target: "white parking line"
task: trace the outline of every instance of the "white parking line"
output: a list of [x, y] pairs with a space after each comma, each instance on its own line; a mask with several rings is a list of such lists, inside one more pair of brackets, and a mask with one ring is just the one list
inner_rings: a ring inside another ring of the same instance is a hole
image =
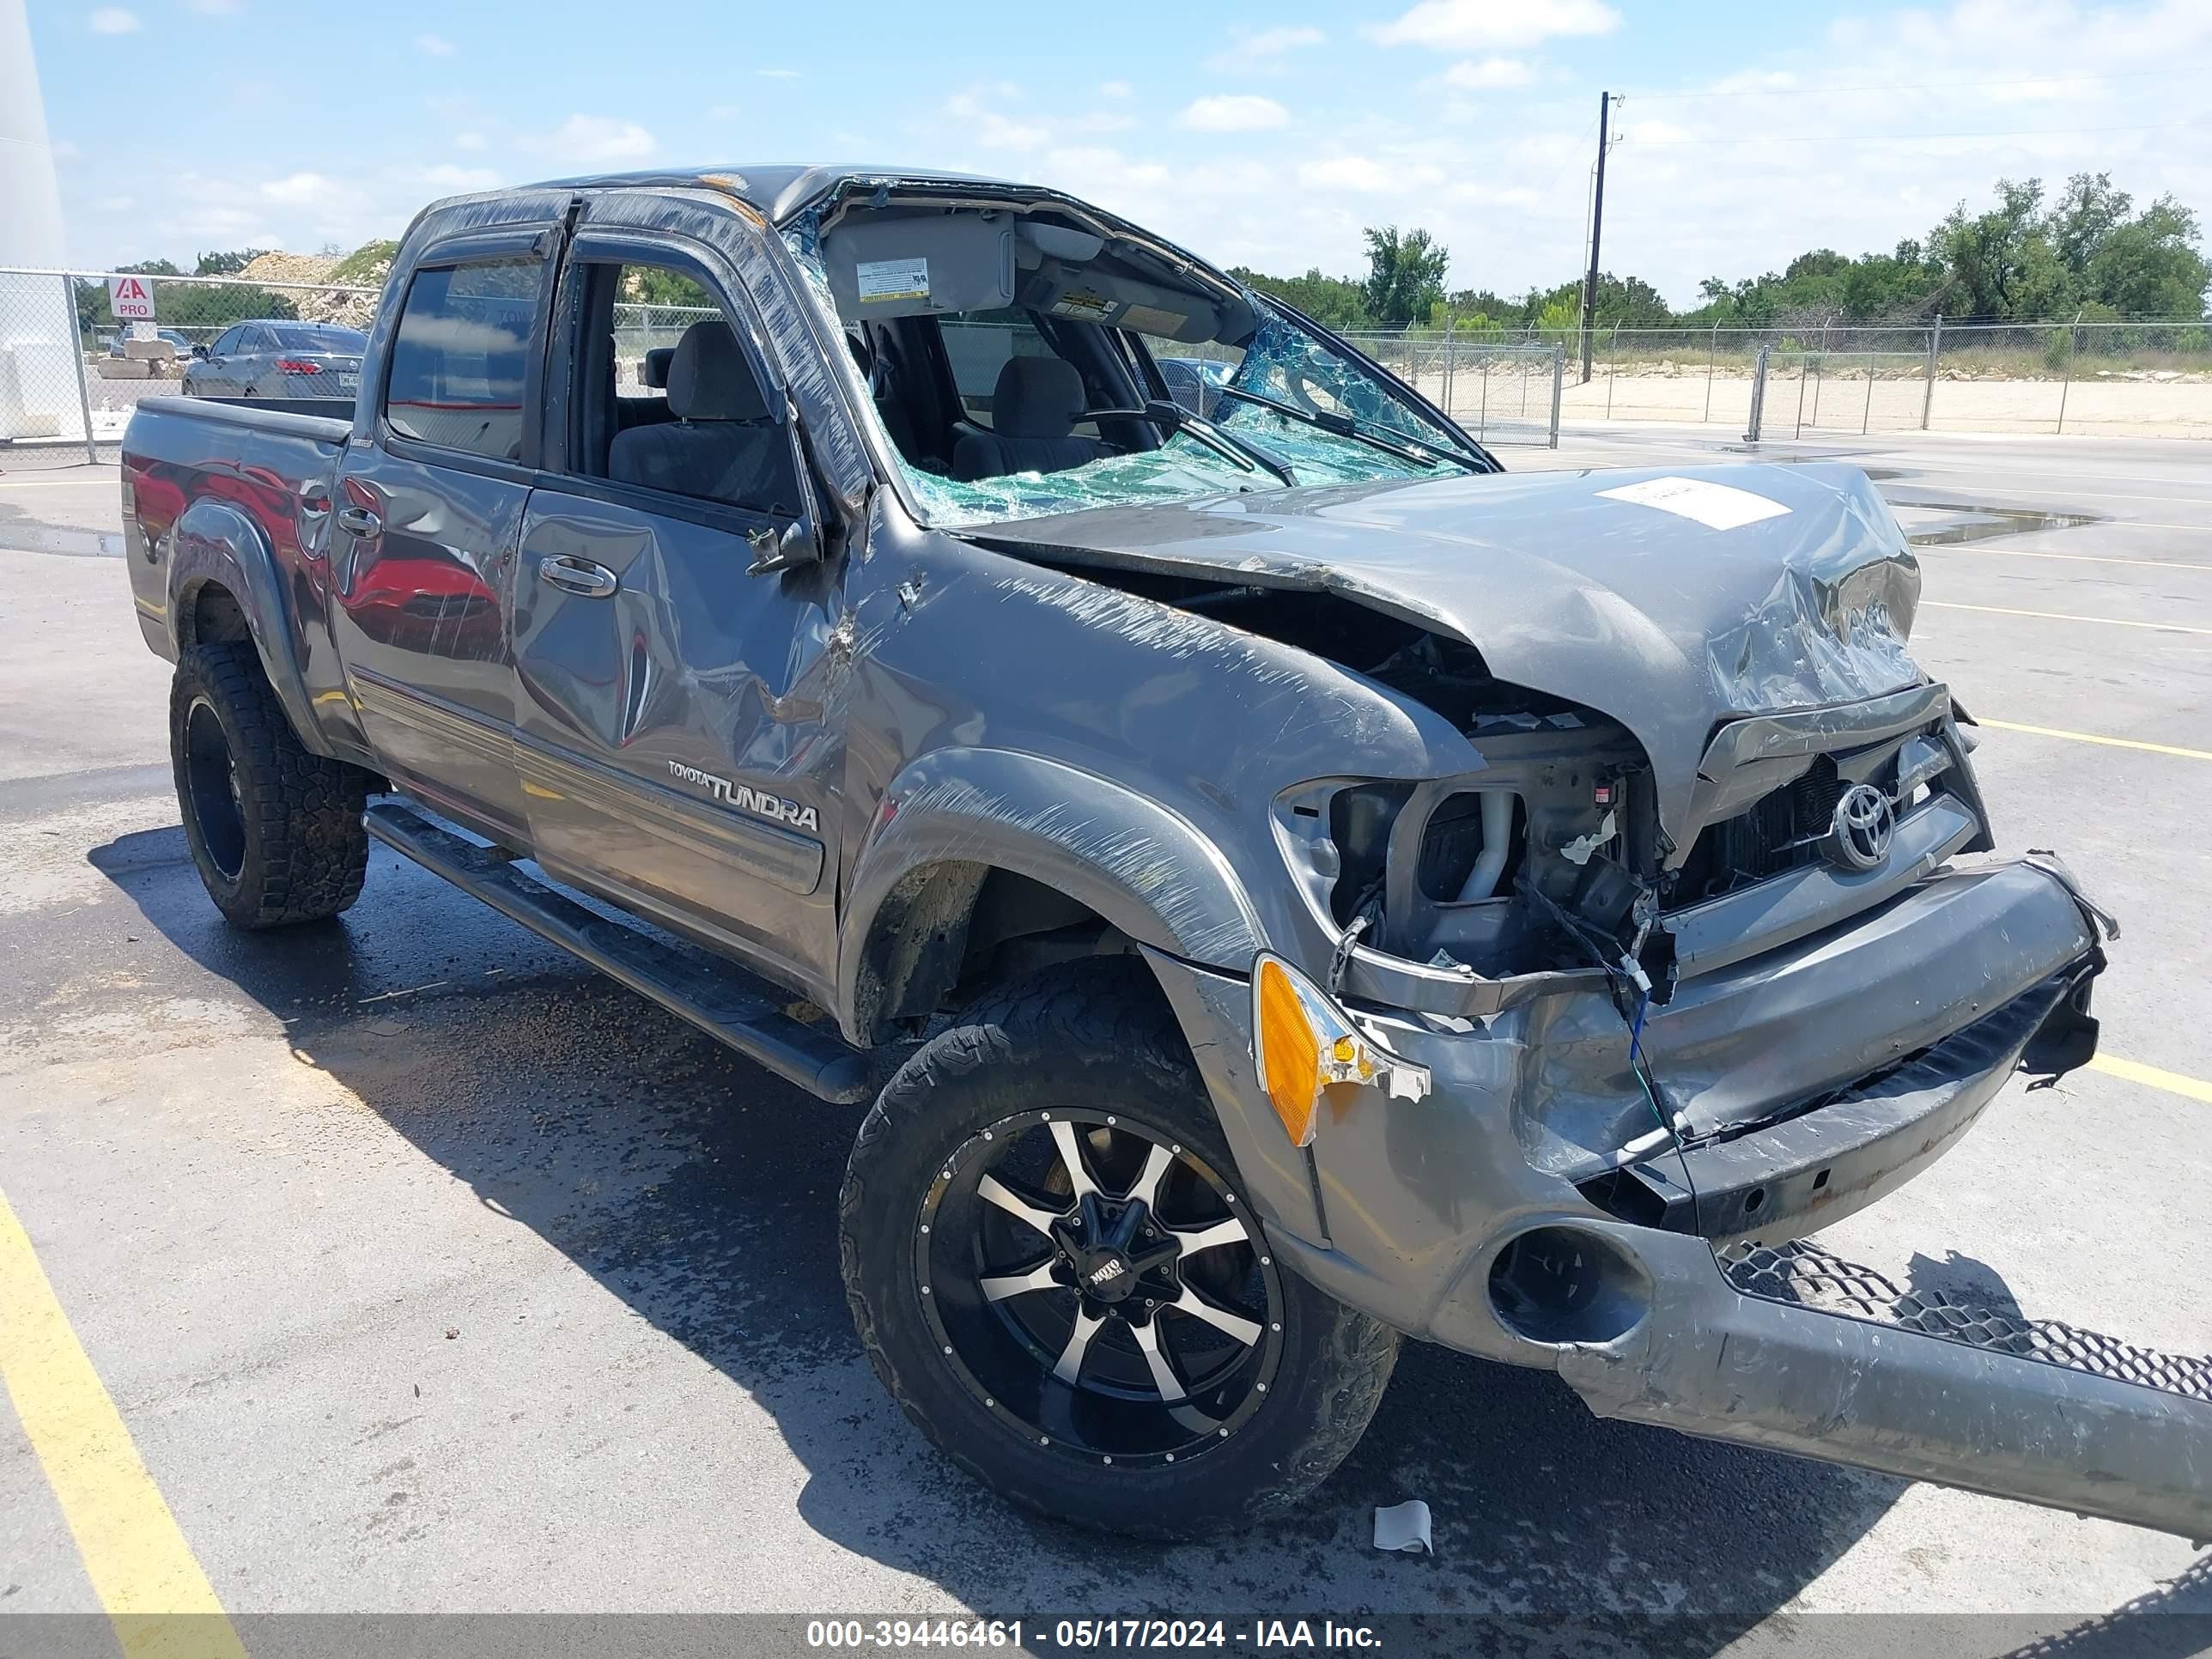
[[1921, 600], [1922, 607], [2118, 626], [2212, 636], [2212, 628], [2166, 623], [2106, 617], [2027, 609], [1928, 600]]

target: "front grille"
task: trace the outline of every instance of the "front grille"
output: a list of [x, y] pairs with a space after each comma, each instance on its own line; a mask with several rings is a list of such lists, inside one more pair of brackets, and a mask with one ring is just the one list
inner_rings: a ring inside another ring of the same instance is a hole
[[1820, 860], [1818, 840], [1826, 833], [1844, 787], [1830, 757], [1820, 755], [1801, 777], [1761, 798], [1742, 814], [1705, 828], [1668, 890], [1667, 902], [1674, 908], [1696, 903]]

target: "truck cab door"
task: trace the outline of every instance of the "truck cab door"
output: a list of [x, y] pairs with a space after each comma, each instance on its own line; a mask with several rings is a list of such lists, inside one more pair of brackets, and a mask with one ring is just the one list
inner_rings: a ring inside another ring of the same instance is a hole
[[[548, 422], [549, 462], [527, 506], [514, 580], [514, 753], [537, 860], [548, 872], [736, 957], [787, 985], [827, 997], [835, 977], [837, 799], [842, 769], [842, 733], [824, 716], [838, 599], [833, 574], [818, 565], [757, 576], [755, 538], [771, 541], [803, 514], [800, 459], [781, 386], [770, 372], [748, 296], [720, 256], [678, 238], [585, 228], [575, 237], [556, 307], [556, 360], [568, 374]], [[665, 391], [648, 384], [645, 353], [673, 346]]]
[[514, 672], [505, 610], [538, 445], [544, 318], [553, 282], [549, 240], [535, 227], [434, 245], [417, 262], [382, 350], [370, 357], [364, 404], [374, 400], [373, 425], [357, 428], [341, 460], [331, 520], [334, 637], [362, 729], [396, 783], [459, 823], [516, 848], [526, 848], [529, 826], [513, 763]]

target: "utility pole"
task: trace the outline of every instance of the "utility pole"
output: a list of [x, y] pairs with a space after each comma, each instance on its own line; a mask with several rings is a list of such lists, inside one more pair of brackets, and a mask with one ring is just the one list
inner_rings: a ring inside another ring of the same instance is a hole
[[1609, 112], [1615, 97], [1607, 91], [1601, 93], [1598, 155], [1596, 159], [1589, 243], [1589, 263], [1586, 280], [1582, 317], [1582, 382], [1586, 385], [1592, 377], [1592, 349], [1599, 270], [1606, 157], [1609, 148]]

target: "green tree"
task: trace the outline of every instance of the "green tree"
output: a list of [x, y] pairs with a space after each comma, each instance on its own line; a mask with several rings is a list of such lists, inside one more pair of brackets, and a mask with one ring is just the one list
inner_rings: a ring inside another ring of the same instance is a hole
[[1229, 274], [1261, 293], [1279, 299], [1330, 328], [1359, 327], [1372, 322], [1360, 284], [1350, 279], [1325, 276], [1316, 266], [1300, 277], [1279, 277], [1237, 266]]
[[2168, 196], [2160, 198], [2132, 221], [2113, 226], [2086, 258], [2087, 291], [2098, 302], [2122, 313], [2153, 316], [2203, 316], [2208, 286], [2212, 286], [2212, 265], [2198, 250], [2199, 224], [2197, 216]]
[[2077, 277], [2086, 277], [2093, 256], [2115, 228], [2126, 222], [2133, 202], [2128, 193], [2112, 188], [2109, 173], [2073, 174], [2047, 217], [2047, 229], [2057, 258]]
[[251, 248], [234, 251], [203, 252], [198, 255], [194, 275], [204, 276], [236, 276], [248, 264], [270, 250]]
[[1370, 271], [1362, 290], [1367, 311], [1376, 321], [1402, 325], [1425, 320], [1444, 294], [1443, 279], [1449, 265], [1449, 250], [1433, 241], [1426, 231], [1416, 228], [1401, 234], [1395, 225], [1367, 228], [1364, 233], [1369, 250]]

